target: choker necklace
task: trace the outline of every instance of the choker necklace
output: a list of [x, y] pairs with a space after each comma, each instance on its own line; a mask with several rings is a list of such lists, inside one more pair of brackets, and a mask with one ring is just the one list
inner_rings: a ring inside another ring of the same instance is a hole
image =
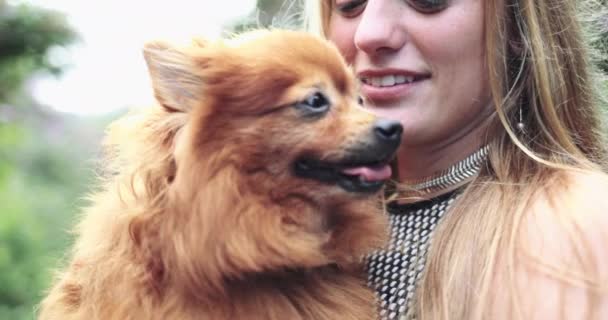
[[403, 182], [397, 186], [399, 196], [405, 195], [408, 196], [421, 196], [427, 194], [434, 193], [457, 185], [468, 180], [478, 173], [483, 163], [487, 157], [489, 146], [486, 145], [464, 159], [446, 169], [439, 172], [429, 177], [421, 179]]

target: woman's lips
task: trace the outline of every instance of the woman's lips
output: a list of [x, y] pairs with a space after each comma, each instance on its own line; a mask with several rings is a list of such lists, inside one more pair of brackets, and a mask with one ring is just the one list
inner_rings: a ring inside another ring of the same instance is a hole
[[388, 101], [393, 100], [407, 96], [411, 94], [418, 87], [426, 81], [430, 79], [430, 76], [426, 77], [420, 77], [415, 79], [411, 82], [401, 83], [388, 86], [378, 86], [371, 83], [366, 83], [366, 80], [361, 81], [361, 87], [360, 89], [363, 96], [370, 100], [375, 101]]

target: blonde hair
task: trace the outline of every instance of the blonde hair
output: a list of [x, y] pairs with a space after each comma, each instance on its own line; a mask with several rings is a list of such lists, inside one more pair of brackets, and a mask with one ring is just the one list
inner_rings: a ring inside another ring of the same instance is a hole
[[[497, 259], [506, 264], [511, 318], [525, 319], [518, 299], [513, 268], [517, 259], [528, 259], [536, 268], [554, 277], [586, 288], [592, 298], [587, 311], [590, 319], [593, 314], [595, 294], [601, 285], [593, 274], [579, 278], [546, 262], [532, 259], [522, 240], [521, 230], [522, 220], [535, 198], [539, 196], [556, 197], [565, 192], [567, 173], [573, 171], [602, 172], [608, 167], [599, 105], [601, 104], [589, 58], [590, 54], [578, 14], [587, 9], [571, 0], [484, 0], [484, 13], [486, 58], [495, 112], [487, 133], [487, 143], [491, 146], [487, 164], [469, 185], [435, 232], [426, 265], [425, 275], [419, 284], [414, 311], [418, 319], [491, 319], [489, 307], [493, 301], [490, 293], [497, 273]], [[310, 27], [326, 37], [333, 3], [327, 0], [310, 0], [307, 7]], [[570, 240], [589, 246], [575, 219], [559, 217], [569, 231]], [[586, 252], [578, 252], [581, 265], [589, 265], [592, 257]], [[521, 113], [525, 127], [524, 134], [515, 129]], [[585, 5], [597, 10], [597, 2], [587, 1]]]

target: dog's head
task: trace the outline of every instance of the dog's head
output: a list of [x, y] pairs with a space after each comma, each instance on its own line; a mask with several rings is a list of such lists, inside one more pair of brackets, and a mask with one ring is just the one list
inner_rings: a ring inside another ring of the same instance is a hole
[[377, 212], [361, 203], [371, 204], [374, 195], [391, 175], [389, 164], [400, 142], [402, 129], [398, 122], [379, 119], [359, 107], [355, 80], [336, 48], [326, 41], [305, 33], [288, 31], [257, 31], [229, 40], [213, 42], [197, 41], [187, 47], [175, 47], [160, 43], [150, 43], [144, 50], [157, 100], [167, 114], [183, 114], [183, 124], [172, 139], [172, 150], [176, 171], [171, 180], [171, 207], [175, 213], [166, 234], [174, 249], [166, 268], [176, 269], [189, 285], [196, 283], [203, 273], [208, 280], [227, 276], [238, 277], [245, 273], [296, 267], [310, 267], [357, 258], [382, 239], [385, 225]]
[[148, 45], [145, 51], [155, 87], [156, 97], [166, 109], [191, 112], [188, 144], [183, 151], [186, 155], [177, 154], [178, 162], [192, 155], [197, 157], [191, 161], [207, 161], [214, 157], [216, 162], [211, 166], [211, 173], [227, 165], [235, 166], [257, 186], [256, 190], [266, 193], [272, 191], [278, 198], [285, 193], [328, 194], [338, 196], [338, 190], [346, 197], [378, 191], [391, 174], [388, 164], [400, 143], [401, 127], [398, 122], [378, 119], [357, 106], [356, 82], [335, 48], [324, 41], [302, 33], [283, 31], [259, 31], [228, 41], [214, 43], [199, 41], [190, 47], [180, 49], [157, 43]]

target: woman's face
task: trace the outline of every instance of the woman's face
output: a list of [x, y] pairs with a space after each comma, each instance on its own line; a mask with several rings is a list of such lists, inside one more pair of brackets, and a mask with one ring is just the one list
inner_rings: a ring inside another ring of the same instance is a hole
[[365, 99], [365, 106], [380, 116], [400, 120], [404, 127], [404, 145], [411, 146], [446, 143], [470, 134], [479, 128], [490, 112], [490, 98], [487, 71], [484, 57], [483, 0], [334, 0], [328, 32], [330, 38], [339, 48], [347, 60], [354, 68], [361, 83], [361, 92]]

